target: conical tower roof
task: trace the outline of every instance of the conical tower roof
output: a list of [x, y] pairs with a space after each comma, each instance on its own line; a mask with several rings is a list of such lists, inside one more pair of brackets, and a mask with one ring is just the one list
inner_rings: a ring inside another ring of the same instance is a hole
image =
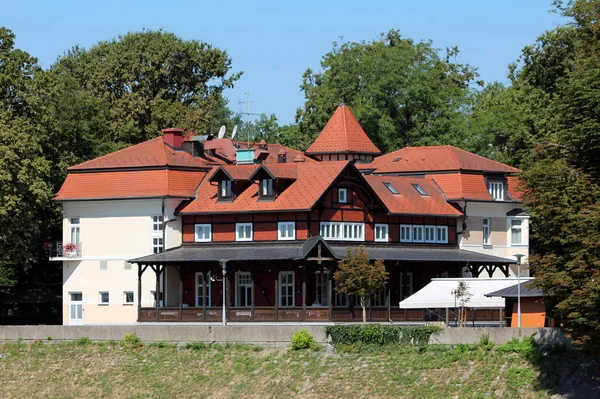
[[349, 153], [378, 155], [382, 153], [369, 138], [360, 125], [348, 107], [342, 104], [336, 110], [318, 137], [308, 149], [306, 155], [329, 154], [351, 154]]

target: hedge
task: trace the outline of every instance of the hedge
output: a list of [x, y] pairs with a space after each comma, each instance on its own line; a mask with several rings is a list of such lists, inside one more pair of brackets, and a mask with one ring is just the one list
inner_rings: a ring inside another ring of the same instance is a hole
[[373, 324], [354, 324], [352, 325], [337, 325], [325, 327], [325, 332], [331, 337], [331, 341], [334, 345], [345, 344], [353, 344], [384, 345], [391, 344], [414, 345], [427, 345], [432, 334], [440, 332], [442, 328], [435, 326], [404, 326]]

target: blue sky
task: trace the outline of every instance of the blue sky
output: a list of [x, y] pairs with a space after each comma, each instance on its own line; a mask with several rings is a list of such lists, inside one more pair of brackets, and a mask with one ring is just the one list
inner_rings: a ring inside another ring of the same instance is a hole
[[551, 12], [551, 0], [514, 0], [492, 1], [481, 0], [361, 1], [201, 1], [107, 0], [103, 1], [59, 0], [5, 1], [0, 10], [0, 25], [10, 28], [17, 36], [17, 46], [38, 58], [43, 67], [48, 68], [59, 55], [74, 45], [89, 47], [98, 41], [110, 39], [126, 32], [147, 29], [162, 29], [173, 32], [183, 38], [202, 40], [227, 51], [232, 58], [233, 71], [245, 71], [235, 88], [225, 92], [232, 110], [241, 111], [239, 101], [246, 98], [245, 92], [251, 92], [252, 112], [269, 114], [274, 113], [282, 124], [293, 122], [296, 108], [303, 104], [304, 99], [299, 87], [303, 73], [308, 67], [318, 71], [322, 56], [331, 50], [333, 41], [368, 41], [391, 29], [399, 29], [403, 36], [417, 40], [432, 40], [435, 48], [458, 46], [461, 52], [459, 61], [478, 67], [482, 79], [487, 82], [496, 81], [506, 82], [507, 65], [518, 57], [523, 46], [531, 43], [543, 32], [566, 22], [558, 15]]

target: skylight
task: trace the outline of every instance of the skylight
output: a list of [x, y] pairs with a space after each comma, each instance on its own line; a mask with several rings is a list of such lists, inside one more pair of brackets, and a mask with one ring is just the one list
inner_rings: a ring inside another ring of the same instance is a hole
[[394, 158], [392, 162], [398, 162], [403, 158], [399, 157], [398, 158]]
[[427, 194], [422, 187], [421, 188], [419, 184], [412, 184], [413, 187], [423, 196], [427, 196]]
[[399, 193], [395, 187], [391, 184], [392, 183], [387, 182], [382, 183], [387, 187], [390, 192], [395, 195], [398, 195]]

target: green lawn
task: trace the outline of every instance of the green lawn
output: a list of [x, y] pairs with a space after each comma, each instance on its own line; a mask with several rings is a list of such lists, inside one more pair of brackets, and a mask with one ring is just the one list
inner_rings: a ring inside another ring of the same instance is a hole
[[558, 383], [559, 363], [570, 354], [560, 353], [540, 354], [534, 362], [531, 357], [498, 348], [459, 346], [452, 348], [433, 346], [427, 348], [395, 347], [367, 352], [320, 350], [265, 349], [243, 345], [146, 345], [138, 347], [121, 342], [105, 343], [91, 343], [88, 339], [75, 343], [0, 343], [0, 397], [5, 398], [93, 398], [97, 397], [148, 398], [361, 398], [534, 398], [551, 396]]

